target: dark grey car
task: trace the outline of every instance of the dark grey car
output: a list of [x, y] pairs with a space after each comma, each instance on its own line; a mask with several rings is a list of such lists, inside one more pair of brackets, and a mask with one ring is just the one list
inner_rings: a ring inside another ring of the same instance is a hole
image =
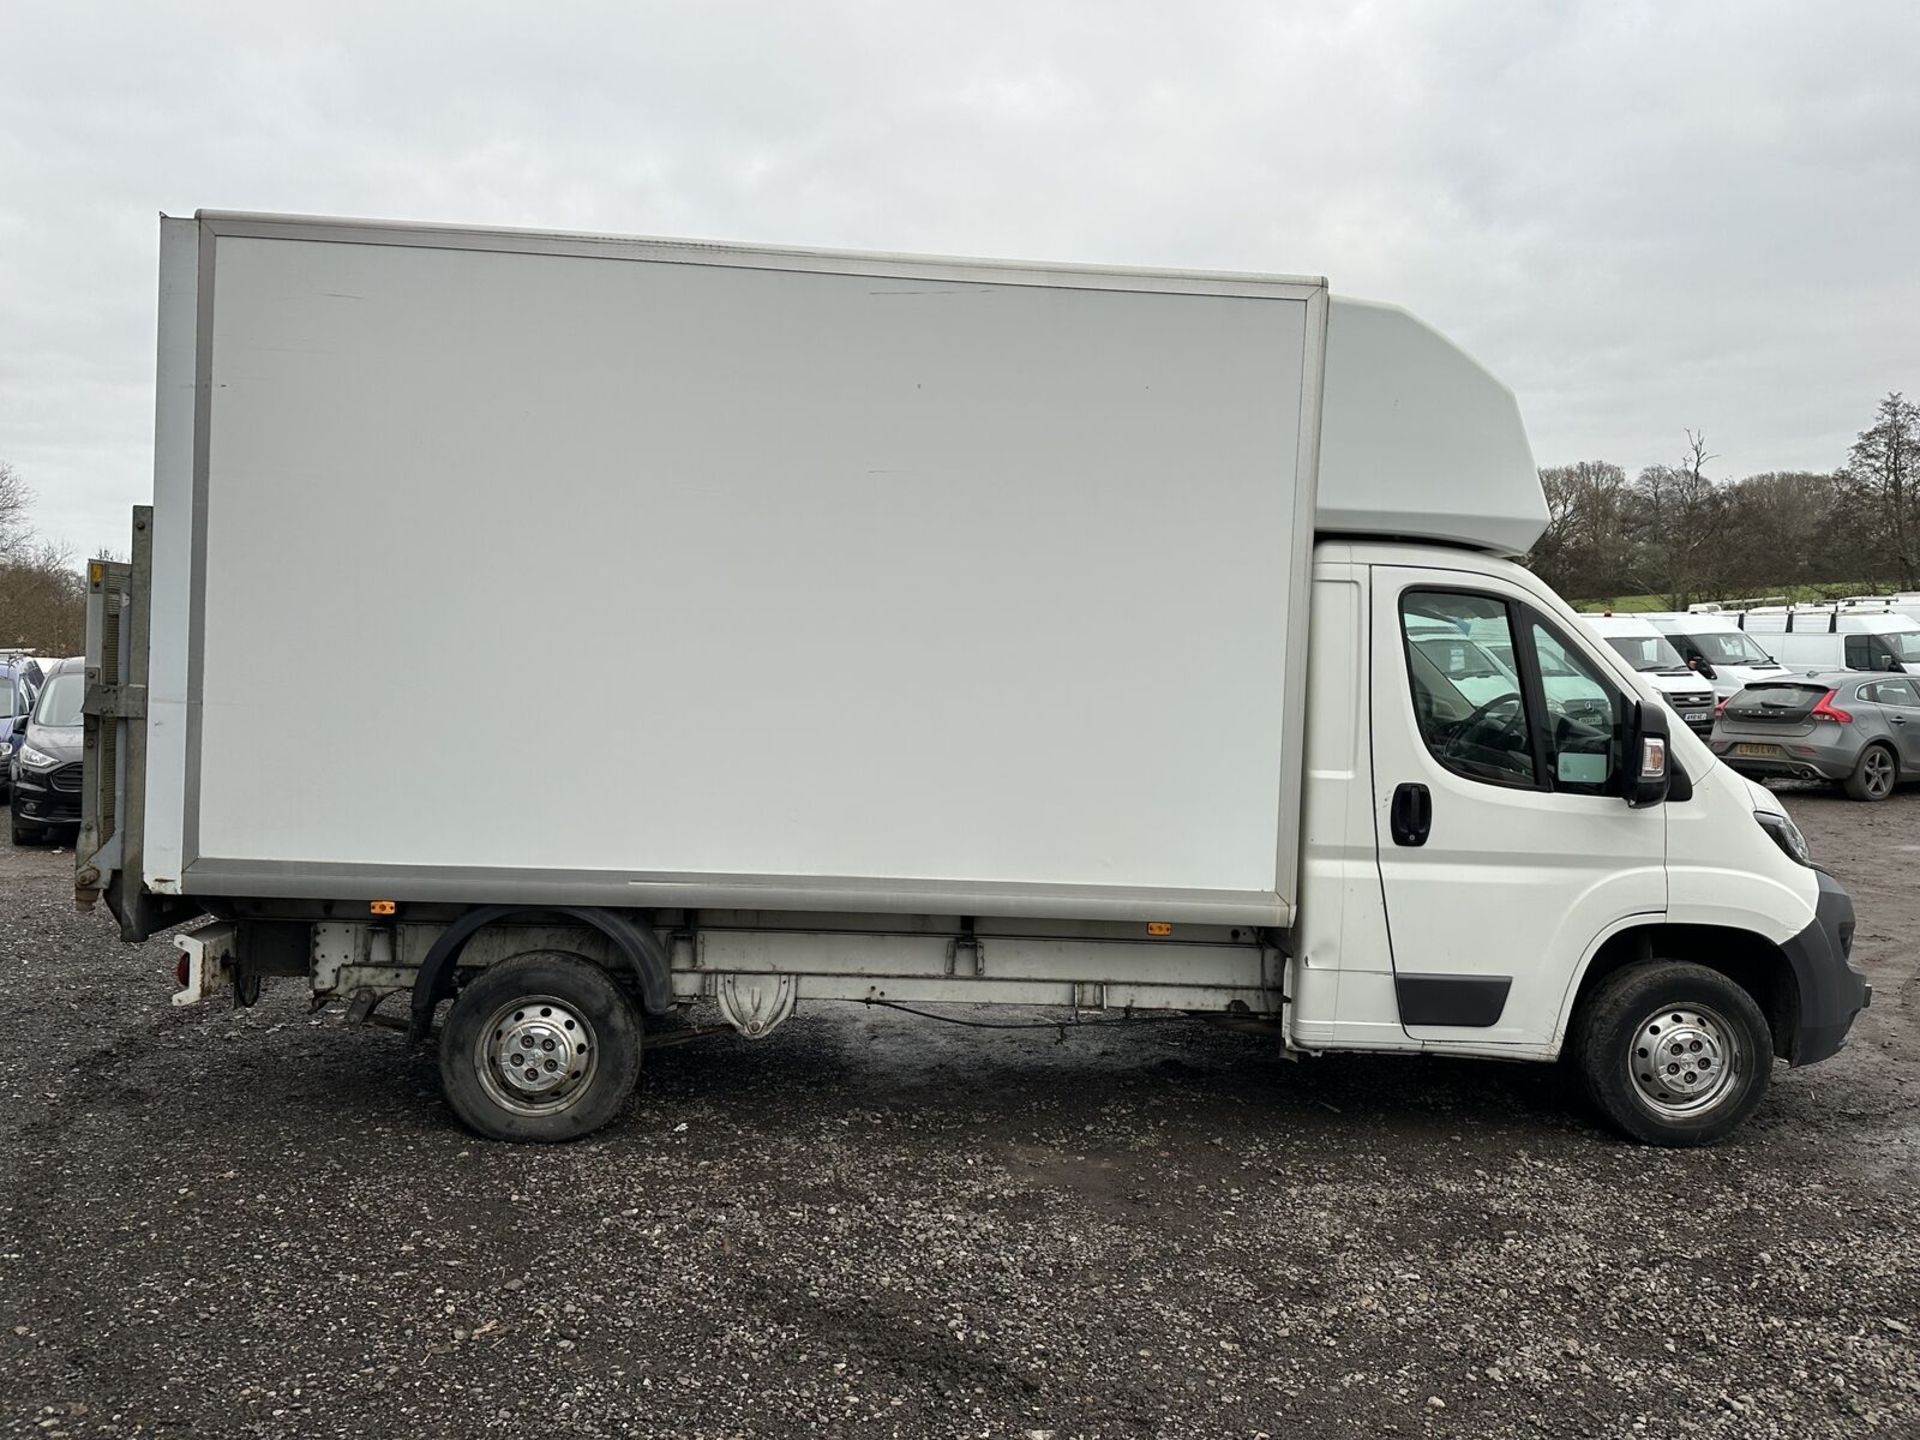
[[1920, 780], [1920, 681], [1910, 676], [1892, 676], [1851, 671], [1796, 675], [1749, 685], [1725, 702], [1709, 741], [1715, 753], [1734, 769], [1751, 776], [1819, 779], [1840, 783], [1852, 799], [1884, 800], [1901, 781]]

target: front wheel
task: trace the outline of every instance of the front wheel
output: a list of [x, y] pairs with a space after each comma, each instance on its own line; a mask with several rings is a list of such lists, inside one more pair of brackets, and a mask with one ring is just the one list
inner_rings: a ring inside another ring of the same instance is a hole
[[642, 1036], [636, 1007], [600, 967], [570, 956], [534, 953], [492, 964], [460, 992], [440, 1038], [440, 1064], [444, 1093], [463, 1124], [488, 1139], [550, 1143], [580, 1138], [614, 1119], [634, 1088], [640, 1067]]
[[1697, 964], [1657, 960], [1630, 965], [1607, 977], [1583, 1003], [1572, 1038], [1572, 1057], [1597, 1108], [1618, 1128], [1642, 1143], [1666, 1146], [1697, 1146], [1715, 1143], [1733, 1131], [1761, 1101], [1769, 1085], [1774, 1056], [1771, 1030], [1754, 997], [1727, 976]]

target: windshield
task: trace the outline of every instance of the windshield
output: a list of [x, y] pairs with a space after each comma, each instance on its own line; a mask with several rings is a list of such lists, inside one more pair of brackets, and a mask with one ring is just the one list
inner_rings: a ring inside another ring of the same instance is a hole
[[1768, 665], [1774, 663], [1762, 647], [1748, 634], [1738, 631], [1728, 632], [1705, 632], [1690, 634], [1685, 637], [1708, 662], [1715, 665]]
[[1413, 640], [1450, 680], [1493, 678], [1511, 679], [1510, 673], [1484, 648], [1468, 639], [1442, 635], [1414, 635]]
[[1686, 669], [1685, 664], [1676, 650], [1663, 636], [1656, 634], [1644, 636], [1605, 636], [1607, 644], [1627, 660], [1634, 669], [1643, 672]]
[[1920, 663], [1920, 631], [1898, 631], [1876, 636], [1875, 640], [1905, 664]]
[[78, 727], [82, 722], [82, 704], [84, 696], [84, 675], [76, 670], [58, 674], [48, 682], [38, 698], [33, 714], [34, 723], [48, 727]]

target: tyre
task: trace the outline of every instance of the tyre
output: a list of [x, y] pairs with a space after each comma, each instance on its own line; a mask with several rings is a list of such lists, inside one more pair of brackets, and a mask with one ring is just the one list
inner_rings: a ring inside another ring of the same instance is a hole
[[1725, 975], [1693, 963], [1655, 960], [1630, 965], [1605, 978], [1583, 1002], [1571, 1038], [1572, 1057], [1593, 1103], [1614, 1126], [1640, 1142], [1664, 1146], [1697, 1146], [1715, 1143], [1733, 1131], [1764, 1098], [1774, 1060], [1772, 1031], [1753, 996]]
[[440, 1039], [439, 1060], [444, 1092], [453, 1110], [468, 1128], [489, 1139], [546, 1143], [574, 1140], [603, 1126], [618, 1114], [637, 1081], [641, 1058], [641, 1027], [636, 1007], [599, 966], [568, 956], [536, 953], [499, 962], [484, 970], [459, 993]]
[[1864, 748], [1853, 770], [1843, 783], [1846, 794], [1852, 799], [1862, 801], [1877, 801], [1886, 799], [1892, 794], [1898, 779], [1898, 765], [1893, 750], [1875, 742]]

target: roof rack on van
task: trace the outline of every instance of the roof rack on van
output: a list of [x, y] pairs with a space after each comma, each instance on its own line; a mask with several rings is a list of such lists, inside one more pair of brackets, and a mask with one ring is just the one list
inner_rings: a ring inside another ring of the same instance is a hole
[[1699, 602], [1688, 605], [1689, 613], [1702, 613], [1739, 612], [1765, 607], [1791, 606], [1790, 598], [1783, 595], [1740, 598], [1717, 602]]
[[1789, 602], [1781, 604], [1754, 605], [1740, 609], [1734, 616], [1738, 628], [1745, 631], [1749, 617], [1764, 614], [1778, 614], [1784, 617], [1784, 633], [1796, 633], [1796, 617], [1810, 611], [1830, 615], [1829, 631], [1835, 627], [1832, 621], [1837, 614], [1837, 608], [1819, 604], [1798, 604]]

